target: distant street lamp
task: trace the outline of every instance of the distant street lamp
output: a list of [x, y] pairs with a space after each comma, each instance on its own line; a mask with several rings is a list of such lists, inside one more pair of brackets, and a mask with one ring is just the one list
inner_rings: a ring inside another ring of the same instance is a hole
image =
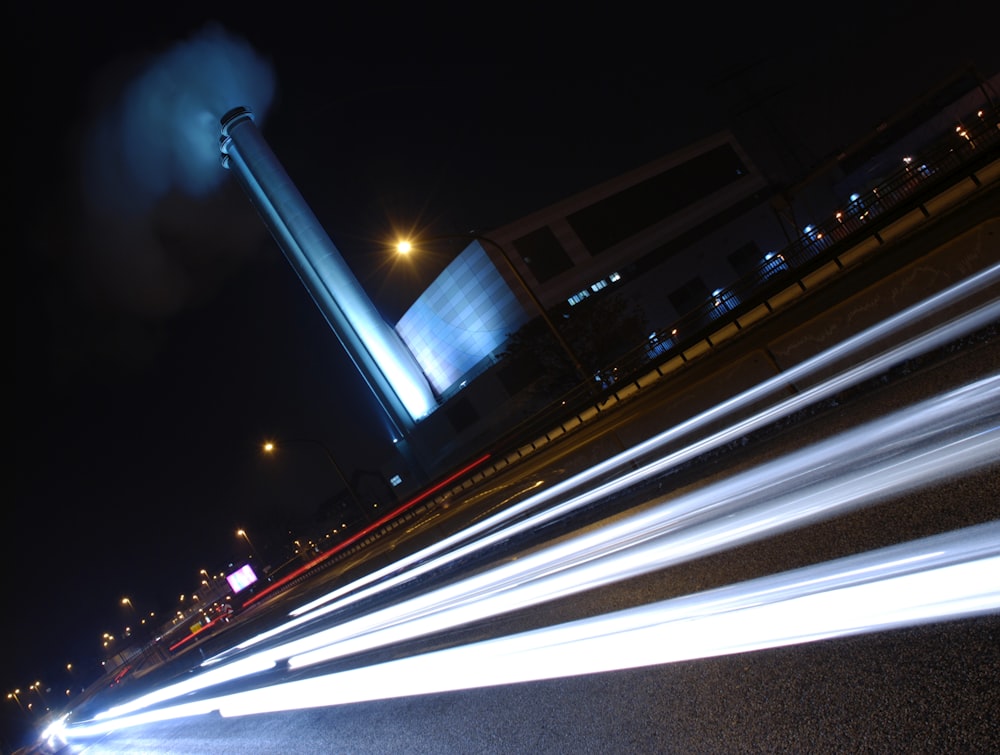
[[29, 686], [29, 689], [34, 690], [38, 696], [44, 706], [46, 702], [41, 690], [41, 681], [36, 681], [35, 683]]
[[[373, 521], [373, 517], [358, 497], [330, 450], [323, 442], [313, 439], [298, 438], [281, 441], [282, 445], [307, 443], [320, 447], [324, 452], [327, 459], [333, 467], [341, 482], [348, 492], [352, 500], [362, 515], [366, 523]], [[276, 443], [269, 441], [262, 444], [262, 450], [267, 454], [273, 455], [278, 449]]]
[[[128, 597], [122, 598], [122, 604], [129, 606], [140, 626], [144, 626], [147, 622], [145, 617], [140, 613], [132, 601]], [[153, 616], [152, 612], [149, 616]]]
[[[507, 267], [525, 293], [530, 299], [553, 336], [570, 361], [581, 380], [590, 388], [591, 380], [574, 352], [554, 324], [538, 297], [509, 257], [506, 251], [500, 243], [488, 237], [475, 233], [438, 235], [422, 239], [417, 242], [430, 243], [437, 240], [458, 239], [484, 242], [490, 245], [499, 252]], [[409, 240], [399, 240], [396, 245], [397, 251], [401, 254], [408, 254], [413, 248], [414, 244]]]
[[[147, 625], [146, 618], [142, 616], [130, 598], [124, 596], [120, 602], [124, 606], [128, 606], [138, 623], [135, 634], [140, 641], [145, 641], [148, 637], [152, 625]], [[152, 612], [149, 617], [153, 617]]]
[[27, 712], [22, 703], [19, 696], [21, 689], [17, 689], [7, 694], [7, 699], [9, 700], [13, 699], [17, 704], [21, 711], [25, 713]]
[[128, 597], [124, 597], [121, 601], [121, 605], [127, 606], [131, 609], [132, 613], [137, 621], [141, 623], [141, 619], [133, 603]]
[[253, 544], [245, 530], [239, 528], [236, 533], [238, 537], [239, 536], [245, 539], [247, 543], [250, 547], [253, 554], [256, 559], [258, 564], [262, 564], [259, 554]]

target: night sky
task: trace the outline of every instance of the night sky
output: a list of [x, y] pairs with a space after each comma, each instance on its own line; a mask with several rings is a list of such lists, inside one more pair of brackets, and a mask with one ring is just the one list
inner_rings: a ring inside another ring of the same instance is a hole
[[[237, 185], [216, 162], [207, 180], [170, 150], [180, 136], [169, 113], [224, 85], [249, 91], [274, 84], [261, 131], [387, 320], [393, 323], [448, 260], [448, 248], [396, 263], [387, 244], [398, 230], [442, 234], [494, 228], [729, 126], [776, 160], [771, 176], [784, 182], [866, 131], [968, 60], [990, 75], [1000, 68], [993, 32], [1000, 18], [991, 3], [965, 3], [951, 16], [939, 5], [916, 9], [881, 3], [809, 11], [757, 4], [726, 20], [718, 6], [674, 23], [656, 5], [615, 6], [591, 18], [522, 12], [507, 4], [456, 12], [334, 8], [317, 17], [313, 5], [269, 4], [265, 13], [231, 4], [227, 14], [207, 15], [201, 4], [175, 4], [158, 15], [142, 3], [69, 11], [35, 2], [7, 22], [10, 144], [14, 275], [7, 278], [16, 295], [15, 388], [9, 395], [16, 421], [16, 489], [3, 514], [3, 555], [8, 601], [2, 674], [5, 693], [38, 681], [60, 687], [67, 661], [94, 675], [103, 631], [118, 633], [129, 619], [120, 598], [165, 617], [198, 584], [200, 568], [216, 569], [248, 554], [234, 531], [243, 526], [261, 550], [280, 546], [280, 521], [310, 513], [340, 485], [320, 449], [302, 446], [270, 461], [259, 455], [262, 440], [295, 437], [322, 440], [348, 471], [377, 467], [386, 448], [379, 412], [333, 334]], [[158, 123], [136, 138], [116, 120], [142, 80], [171, 94], [150, 100], [137, 123]], [[240, 60], [256, 77], [209, 77], [225, 61]], [[190, 151], [217, 149], [211, 133]]]

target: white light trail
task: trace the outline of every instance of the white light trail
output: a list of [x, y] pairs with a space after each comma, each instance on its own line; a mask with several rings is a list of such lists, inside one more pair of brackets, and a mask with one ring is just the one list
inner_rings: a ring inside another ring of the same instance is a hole
[[1000, 521], [972, 527], [755, 580], [587, 619], [351, 670], [224, 695], [109, 720], [83, 722], [68, 726], [63, 735], [71, 740], [96, 736], [127, 727], [219, 711], [224, 716], [237, 716], [311, 708], [621, 670], [758, 650], [1000, 612]]
[[[520, 532], [559, 518], [594, 499], [589, 493], [551, 507], [510, 530], [496, 531], [499, 526], [518, 518], [567, 493], [613, 471], [630, 466], [632, 462], [713, 423], [786, 390], [789, 385], [822, 371], [827, 371], [850, 356], [937, 313], [965, 297], [971, 296], [1000, 282], [1000, 265], [996, 265], [854, 336], [788, 370], [587, 470], [430, 546], [333, 591], [291, 612], [292, 616], [303, 616], [339, 598], [336, 609], [414, 578]], [[720, 446], [809, 405], [855, 385], [903, 361], [960, 338], [1000, 318], [1000, 300], [994, 300], [980, 308], [923, 333], [829, 379], [658, 461], [659, 468], [647, 466], [611, 483], [612, 489], [621, 489], [651, 475]], [[366, 591], [361, 589], [372, 583], [378, 583]]]
[[[945, 535], [952, 548], [938, 541], [919, 542], [725, 588], [557, 626], [261, 690], [248, 691], [220, 701], [221, 715], [238, 715], [559, 678], [752, 651], [951, 618], [975, 616], [1000, 611], [1000, 528], [993, 522], [978, 529]], [[947, 563], [958, 554], [977, 553], [973, 560]], [[931, 567], [938, 557], [945, 565]]]
[[[335, 590], [291, 612], [297, 618], [241, 643], [236, 649], [244, 650], [355, 602], [444, 566], [451, 562], [567, 515], [592, 502], [616, 493], [699, 455], [745, 435], [752, 431], [861, 381], [912, 355], [914, 349], [924, 350], [931, 344], [946, 343], [1000, 317], [1000, 303], [995, 302], [979, 311], [956, 319], [818, 385], [780, 402], [701, 440], [684, 447], [646, 465], [501, 529], [495, 529], [505, 521], [539, 507], [550, 498], [555, 488], [544, 491], [462, 532], [383, 569]], [[684, 433], [719, 418], [711, 410], [658, 436], [662, 445]], [[651, 441], [614, 458], [632, 460], [648, 453]], [[592, 470], [567, 481], [577, 488], [581, 477], [590, 477]], [[489, 532], [473, 541], [468, 538], [483, 532]], [[376, 579], [382, 580], [365, 587]]]
[[[266, 651], [267, 656], [288, 661], [295, 668], [403, 641], [613, 583], [828, 518], [955, 474], [961, 474], [1000, 458], [1000, 377], [994, 377], [841, 435], [714, 484], [545, 547], [486, 572]], [[994, 425], [984, 430], [980, 423], [985, 419]]]
[[[593, 532], [573, 536], [473, 578], [277, 647], [268, 648], [136, 699], [103, 714], [110, 720], [232, 680], [266, 671], [282, 661], [303, 666], [443, 629], [624, 579], [846, 511], [948, 476], [963, 473], [1000, 459], [998, 444], [998, 380], [995, 376], [691, 494], [655, 504]], [[1000, 300], [955, 319], [706, 438], [667, 454], [637, 470], [503, 528], [504, 524], [608, 472], [786, 388], [789, 383], [830, 367], [873, 342], [955, 303], [956, 299], [994, 284], [1000, 273], [1000, 264], [762, 384], [622, 454], [473, 527], [298, 609], [299, 617], [234, 649], [236, 653], [383, 589], [408, 580], [641, 481], [887, 369], [891, 365], [957, 338], [1000, 319]]]
[[[284, 660], [293, 669], [406, 640], [616, 582], [826, 518], [948, 476], [964, 473], [1000, 459], [1000, 376], [993, 376], [898, 412], [688, 494], [669, 499], [582, 535], [575, 535], [479, 575], [247, 657], [238, 664], [249, 672], [270, 668]], [[224, 666], [215, 671], [157, 691], [106, 713], [111, 718], [223, 681]]]
[[118, 717], [130, 712], [143, 709], [161, 702], [227, 682], [255, 674], [273, 668], [274, 660], [258, 656], [251, 656], [189, 678], [181, 682], [162, 687], [128, 702], [111, 708], [95, 715], [96, 720]]

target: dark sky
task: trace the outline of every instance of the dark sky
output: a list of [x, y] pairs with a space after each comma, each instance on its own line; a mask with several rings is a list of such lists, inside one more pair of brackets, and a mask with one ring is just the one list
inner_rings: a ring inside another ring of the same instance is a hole
[[[265, 137], [386, 318], [394, 323], [448, 257], [429, 253], [408, 266], [393, 264], [385, 242], [399, 228], [442, 234], [494, 227], [730, 126], [784, 161], [772, 174], [781, 181], [864, 132], [968, 59], [996, 73], [995, 5], [969, 2], [949, 16], [942, 7], [882, 3], [803, 10], [757, 3], [733, 18], [716, 5], [678, 20], [654, 4], [612, 5], [581, 19], [576, 5], [544, 14], [505, 4], [459, 11], [405, 11], [365, 3], [366, 10], [290, 3], [259, 5], [174, 4], [159, 13], [146, 4], [92, 5], [70, 11], [44, 2], [16, 10], [8, 22], [12, 183], [12, 287], [17, 300], [13, 403], [16, 485], [13, 505], [4, 508], [3, 553], [8, 602], [2, 675], [5, 692], [40, 680], [58, 686], [64, 664], [95, 665], [103, 631], [118, 632], [127, 620], [120, 598], [164, 615], [197, 586], [199, 568], [216, 568], [246, 553], [234, 530], [245, 526], [260, 549], [278, 543], [274, 525], [285, 512], [309, 513], [339, 486], [321, 451], [304, 446], [274, 462], [259, 457], [264, 438], [307, 437], [324, 441], [347, 470], [376, 466], [384, 449], [378, 411], [333, 335], [238, 187], [219, 166], [211, 192], [196, 185], [168, 149], [177, 134], [167, 114], [134, 146], [126, 129], [110, 129], [102, 151], [85, 148], [98, 123], [113, 123], [126, 94], [167, 60], [197, 53], [207, 28], [255, 60], [274, 83], [273, 100], [260, 124]], [[211, 66], [187, 66], [166, 81], [173, 106], [217, 88]], [[128, 201], [80, 178], [94, 164], [124, 190]], [[128, 181], [120, 169], [128, 159], [143, 167]]]

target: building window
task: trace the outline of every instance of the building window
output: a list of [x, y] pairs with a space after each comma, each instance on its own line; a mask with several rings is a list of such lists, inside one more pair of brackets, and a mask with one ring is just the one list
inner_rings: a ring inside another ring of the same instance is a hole
[[563, 272], [570, 269], [573, 265], [572, 261], [549, 227], [545, 226], [513, 241], [513, 245], [539, 283], [543, 283]]

